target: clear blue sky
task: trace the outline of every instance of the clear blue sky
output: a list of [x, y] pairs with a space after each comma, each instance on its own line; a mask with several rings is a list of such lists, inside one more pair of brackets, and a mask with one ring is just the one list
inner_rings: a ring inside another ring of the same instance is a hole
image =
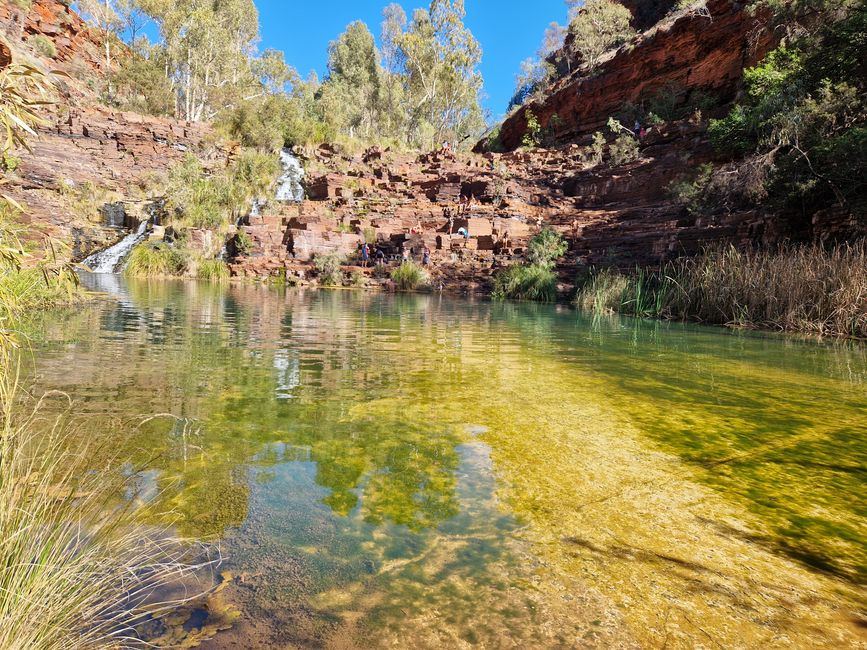
[[[504, 113], [515, 86], [515, 77], [521, 61], [534, 54], [540, 43], [545, 29], [551, 21], [565, 23], [566, 7], [564, 0], [465, 0], [467, 14], [465, 22], [482, 46], [483, 58], [481, 69], [485, 82], [484, 106], [489, 109], [495, 118]], [[355, 20], [364, 20], [378, 40], [382, 11], [390, 0], [315, 0], [303, 4], [282, 0], [254, 0], [260, 14], [261, 48], [273, 48], [285, 51], [287, 62], [305, 76], [312, 70], [324, 77], [326, 67], [328, 43], [339, 35], [349, 23]], [[401, 4], [409, 16], [417, 7], [427, 7], [429, 2], [422, 0], [401, 0]]]

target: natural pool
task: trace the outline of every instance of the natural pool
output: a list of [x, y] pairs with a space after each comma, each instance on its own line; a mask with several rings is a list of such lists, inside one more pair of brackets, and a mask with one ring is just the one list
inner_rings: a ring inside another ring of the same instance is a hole
[[106, 295], [80, 309], [48, 320], [35, 351], [34, 391], [63, 390], [72, 397], [100, 456], [126, 459], [137, 469], [143, 521], [171, 516], [182, 535], [220, 544], [231, 579], [220, 596], [241, 612], [232, 627], [204, 643], [206, 648], [355, 647], [867, 647], [867, 598], [867, 348], [860, 344], [823, 344], [775, 336], [625, 319], [595, 320], [565, 308], [474, 302], [437, 296], [403, 296], [157, 282], [125, 283], [114, 275], [85, 278]]

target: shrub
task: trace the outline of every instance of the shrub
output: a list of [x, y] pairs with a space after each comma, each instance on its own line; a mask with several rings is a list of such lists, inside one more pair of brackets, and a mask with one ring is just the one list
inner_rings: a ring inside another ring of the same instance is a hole
[[629, 163], [638, 160], [640, 156], [638, 140], [631, 135], [622, 132], [609, 147], [610, 162], [612, 166], [617, 166]]
[[17, 7], [24, 10], [29, 10], [32, 6], [32, 0], [12, 0], [12, 4]]
[[314, 261], [314, 266], [317, 272], [320, 285], [333, 287], [336, 286], [342, 286], [344, 277], [342, 269], [343, 257], [337, 254], [329, 254], [327, 255], [317, 255]]
[[559, 258], [563, 256], [568, 248], [568, 245], [563, 235], [549, 228], [545, 228], [530, 239], [527, 250], [527, 259], [530, 264], [548, 268], [552, 267], [555, 261]]
[[391, 278], [400, 290], [411, 291], [423, 286], [429, 282], [429, 275], [423, 267], [411, 261], [401, 263], [403, 264], [391, 272]]
[[245, 231], [239, 230], [234, 237], [233, 242], [234, 253], [238, 256], [247, 256], [253, 251], [253, 242], [249, 234]]
[[516, 265], [502, 271], [495, 276], [493, 297], [499, 300], [508, 299], [544, 302], [555, 302], [557, 295], [557, 277], [549, 267], [537, 265]]
[[39, 54], [47, 58], [53, 58], [57, 55], [56, 47], [53, 41], [47, 37], [41, 34], [39, 34], [30, 38], [28, 42]]
[[592, 143], [589, 148], [589, 150], [585, 157], [588, 163], [594, 166], [600, 165], [604, 159], [605, 150], [607, 143], [604, 135], [600, 132], [595, 132], [592, 139]]
[[[636, 32], [631, 26], [632, 15], [626, 7], [610, 0], [586, 0], [577, 12], [573, 12], [573, 17], [569, 26], [569, 31], [574, 37], [574, 46], [591, 69], [597, 65], [602, 54], [624, 43], [633, 37]], [[571, 1], [571, 5], [576, 6], [577, 2]]]
[[221, 283], [227, 281], [230, 276], [229, 268], [222, 260], [216, 259], [200, 260], [197, 271], [197, 276], [199, 279], [216, 283]]
[[186, 256], [180, 251], [174, 247], [164, 243], [149, 244], [145, 243], [134, 248], [129, 257], [124, 272], [127, 276], [140, 278], [153, 277], [180, 276], [186, 271], [188, 265]]
[[534, 148], [540, 145], [542, 138], [542, 129], [537, 117], [531, 110], [527, 110], [526, 115], [527, 127], [522, 139], [523, 147]]

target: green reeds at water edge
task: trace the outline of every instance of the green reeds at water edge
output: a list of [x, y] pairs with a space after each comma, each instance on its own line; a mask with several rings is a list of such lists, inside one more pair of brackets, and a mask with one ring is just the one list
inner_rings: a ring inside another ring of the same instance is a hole
[[137, 522], [130, 493], [131, 477], [121, 472], [122, 462], [95, 463], [92, 445], [82, 441], [102, 439], [88, 428], [94, 424], [65, 414], [49, 416], [45, 400], [66, 400], [64, 395], [53, 394], [41, 399], [30, 398], [21, 387], [22, 364], [28, 342], [21, 321], [41, 310], [81, 299], [75, 274], [67, 265], [56, 263], [50, 251], [43, 253], [45, 261], [32, 268], [22, 267], [26, 255], [0, 206], [0, 647], [4, 650], [57, 650], [128, 647], [141, 645], [136, 627], [178, 607], [179, 603], [163, 603], [153, 594], [196, 570], [212, 563], [203, 548], [176, 539], [168, 529], [145, 528]]
[[406, 261], [391, 272], [391, 278], [396, 284], [398, 289], [406, 291], [412, 291], [428, 283], [430, 278], [426, 270], [418, 264], [412, 261]]
[[644, 317], [679, 319], [734, 326], [783, 330], [835, 336], [867, 337], [867, 241], [825, 248], [817, 245], [783, 247], [774, 251], [740, 250], [733, 247], [709, 248], [696, 257], [675, 260], [656, 270], [639, 269], [629, 275], [609, 269], [594, 271], [579, 279], [575, 302], [577, 306], [597, 313], [616, 312]]

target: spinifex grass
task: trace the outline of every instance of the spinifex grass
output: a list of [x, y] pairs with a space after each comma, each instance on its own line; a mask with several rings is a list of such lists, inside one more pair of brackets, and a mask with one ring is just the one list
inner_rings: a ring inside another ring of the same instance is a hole
[[636, 315], [695, 320], [702, 322], [847, 336], [867, 337], [867, 242], [862, 241], [855, 244], [838, 246], [828, 249], [818, 246], [787, 246], [774, 251], [740, 250], [730, 247], [708, 249], [696, 257], [677, 260], [656, 271], [639, 271], [628, 276], [606, 269], [590, 275], [579, 287], [575, 304], [599, 312], [614, 311]]
[[136, 645], [135, 626], [179, 603], [156, 603], [155, 591], [194, 569], [190, 548], [164, 531], [137, 527], [129, 500], [117, 502], [128, 489], [127, 476], [107, 468], [100, 472], [86, 466], [87, 447], [76, 444], [80, 436], [64, 417], [43, 418], [40, 401], [19, 400], [17, 352], [3, 349], [0, 383], [0, 558], [0, 645], [4, 650], [92, 648]]

